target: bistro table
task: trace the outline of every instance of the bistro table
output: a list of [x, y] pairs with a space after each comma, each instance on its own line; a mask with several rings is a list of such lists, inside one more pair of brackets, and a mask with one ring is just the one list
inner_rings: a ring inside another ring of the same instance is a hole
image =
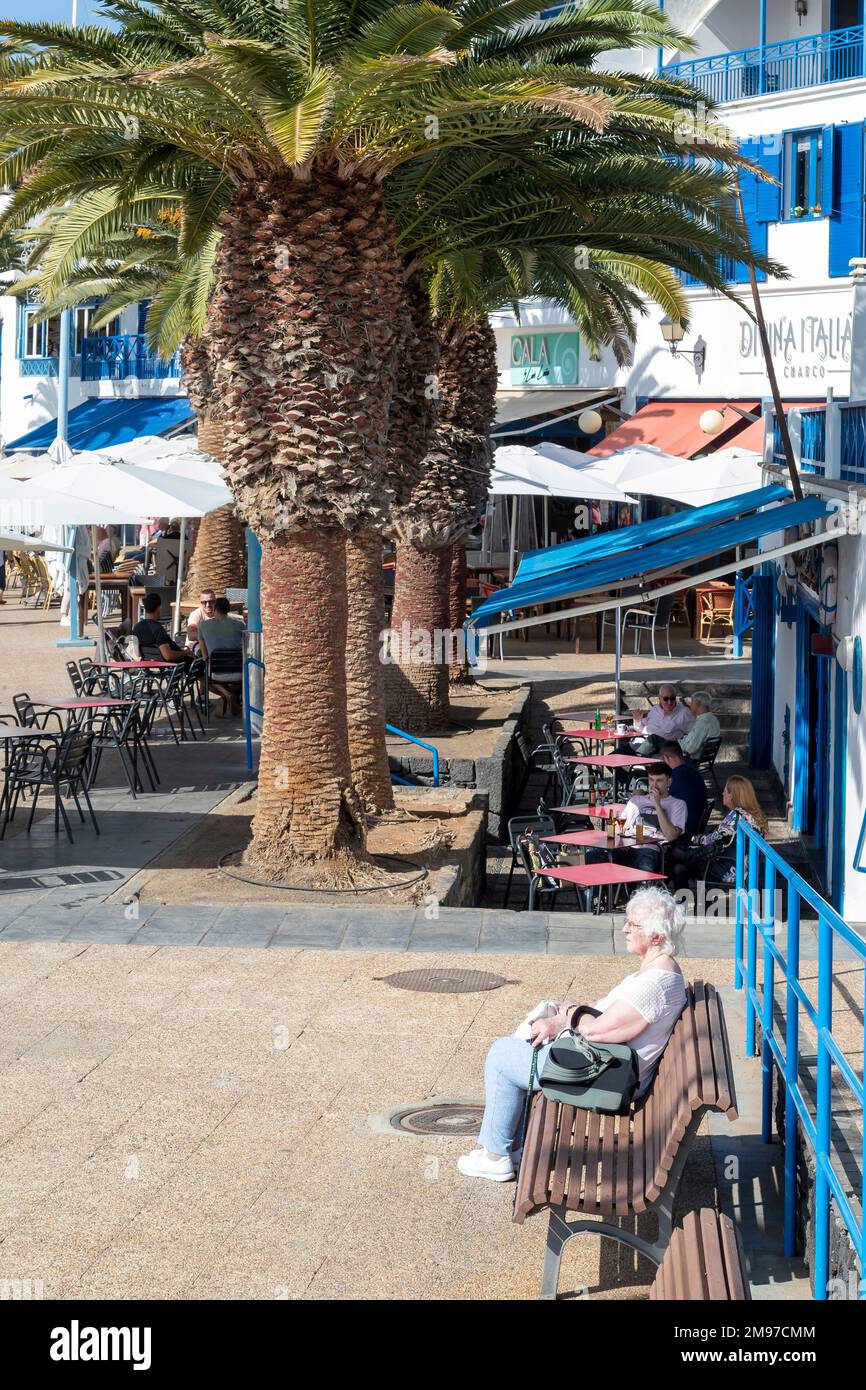
[[[538, 873], [537, 877], [552, 877], [582, 888], [604, 887], [611, 888], [618, 885], [653, 880], [664, 880], [665, 874], [610, 862], [579, 865], [544, 866]], [[530, 898], [529, 911], [534, 907], [534, 889], [536, 873], [530, 882]], [[595, 911], [600, 913], [601, 895], [599, 896]]]
[[631, 739], [636, 736], [634, 728], [620, 732], [613, 730], [597, 730], [591, 727], [568, 730], [563, 730], [559, 736], [574, 739], [595, 740], [601, 742], [614, 742], [621, 739]]
[[134, 661], [108, 661], [92, 662], [90, 666], [111, 669], [142, 669], [154, 667], [172, 667], [179, 663], [168, 662], [161, 660], [143, 660]]
[[53, 709], [63, 709], [68, 711], [94, 709], [118, 706], [127, 706], [136, 703], [134, 700], [109, 696], [87, 696], [83, 697], [63, 698], [53, 700], [32, 700], [30, 704]]
[[586, 766], [590, 769], [590, 786], [592, 786], [592, 769], [599, 769], [613, 772], [614, 794], [616, 800], [618, 777], [621, 771], [638, 766], [646, 766], [655, 760], [647, 755], [625, 754], [614, 754], [579, 756], [570, 756], [565, 758], [565, 762]]
[[627, 803], [603, 803], [601, 804], [578, 805], [574, 804], [557, 806], [550, 808], [553, 812], [580, 816], [589, 819], [599, 818], [605, 821], [612, 810], [615, 818], [624, 812]]

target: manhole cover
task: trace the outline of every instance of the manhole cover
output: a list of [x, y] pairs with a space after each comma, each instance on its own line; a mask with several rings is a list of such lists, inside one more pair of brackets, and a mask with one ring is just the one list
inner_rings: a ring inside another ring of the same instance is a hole
[[402, 1132], [419, 1135], [449, 1137], [476, 1136], [480, 1130], [484, 1106], [460, 1103], [440, 1103], [426, 1106], [419, 1106], [398, 1112], [390, 1117], [390, 1123], [393, 1128]]
[[490, 972], [476, 970], [446, 969], [427, 968], [400, 972], [384, 977], [377, 977], [394, 987], [413, 991], [428, 992], [454, 993], [484, 991], [496, 989], [508, 983], [506, 979]]

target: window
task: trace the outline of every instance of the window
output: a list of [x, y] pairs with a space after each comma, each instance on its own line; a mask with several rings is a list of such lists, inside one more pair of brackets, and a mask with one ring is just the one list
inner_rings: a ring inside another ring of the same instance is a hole
[[37, 321], [38, 308], [29, 308], [22, 311], [23, 317], [21, 337], [21, 349], [20, 356], [27, 359], [51, 357], [59, 354], [60, 321], [58, 315], [47, 320]]
[[823, 156], [822, 130], [817, 129], [789, 133], [785, 138], [784, 191], [783, 214], [784, 220], [805, 220], [818, 218], [829, 215], [829, 209], [825, 211], [822, 206]]

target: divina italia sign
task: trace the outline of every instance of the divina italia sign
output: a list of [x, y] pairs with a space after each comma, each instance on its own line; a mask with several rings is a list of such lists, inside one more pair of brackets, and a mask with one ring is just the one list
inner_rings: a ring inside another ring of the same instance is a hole
[[510, 379], [512, 387], [536, 383], [542, 385], [573, 385], [577, 384], [578, 362], [578, 333], [567, 332], [519, 333], [512, 334], [510, 345]]
[[[846, 372], [850, 369], [852, 323], [850, 314], [782, 316], [766, 322], [772, 357], [780, 375], [789, 380], [823, 380], [834, 374]], [[759, 333], [754, 323], [747, 320], [740, 322], [739, 335], [740, 370], [742, 374], [763, 374], [763, 360]]]

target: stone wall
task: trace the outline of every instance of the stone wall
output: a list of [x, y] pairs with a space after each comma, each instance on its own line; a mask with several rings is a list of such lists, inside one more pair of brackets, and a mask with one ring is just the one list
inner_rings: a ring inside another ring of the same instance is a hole
[[[465, 757], [439, 758], [440, 785], [470, 789], [476, 788], [487, 793], [488, 816], [487, 833], [497, 841], [505, 837], [508, 816], [516, 813], [518, 795], [523, 773], [522, 761], [516, 754], [514, 739], [517, 732], [527, 728], [531, 687], [520, 687], [503, 722], [501, 730], [489, 755], [475, 759]], [[407, 744], [407, 752], [400, 758], [390, 757], [391, 770], [399, 776], [411, 777], [422, 785], [433, 786], [432, 755]]]
[[431, 874], [429, 889], [442, 907], [473, 907], [481, 903], [486, 885], [487, 800], [485, 792], [455, 788], [395, 787], [395, 804], [419, 816], [441, 816], [444, 829], [454, 837], [443, 865]]

